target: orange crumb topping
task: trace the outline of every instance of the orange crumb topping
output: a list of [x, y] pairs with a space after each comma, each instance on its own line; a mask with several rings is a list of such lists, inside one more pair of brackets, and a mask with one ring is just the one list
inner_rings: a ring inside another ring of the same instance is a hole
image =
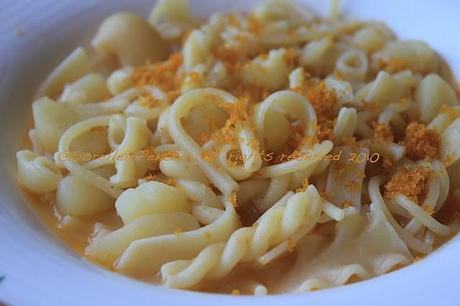
[[288, 252], [292, 253], [294, 250], [296, 246], [296, 241], [291, 238], [288, 238], [287, 241]]
[[144, 180], [149, 181], [154, 181], [157, 177], [158, 176], [152, 173], [150, 173], [146, 174], [143, 178]]
[[342, 202], [342, 207], [344, 208], [348, 208], [353, 207], [352, 202], [348, 200], [346, 200]]
[[391, 157], [387, 156], [383, 156], [382, 160], [381, 165], [384, 171], [385, 172], [389, 172], [391, 168], [392, 168], [394, 164], [394, 160]]
[[217, 153], [217, 149], [213, 148], [215, 149], [203, 150], [201, 153], [201, 158], [205, 160], [206, 161], [210, 162], [214, 160], [218, 152]]
[[203, 83], [203, 78], [202, 74], [201, 74], [197, 72], [191, 72], [187, 74], [187, 76], [192, 83], [195, 84], [199, 85]]
[[336, 166], [334, 173], [333, 171], [333, 176], [337, 179], [338, 179], [347, 171], [347, 167], [342, 163], [337, 163]]
[[241, 55], [241, 53], [236, 48], [229, 46], [218, 46], [212, 50], [212, 54], [214, 58], [222, 62], [229, 74], [235, 74], [239, 72], [243, 64], [244, 60]]
[[324, 81], [308, 80], [301, 87], [294, 89], [304, 95], [312, 105], [315, 110], [318, 122], [317, 131], [317, 140], [332, 139], [333, 137], [334, 118], [335, 119], [338, 107], [338, 99], [334, 90], [328, 88]]
[[142, 178], [145, 180], [151, 182], [149, 181], [154, 181], [159, 182], [172, 186], [176, 186], [177, 184], [177, 180], [173, 178], [170, 178], [165, 176], [152, 173], [148, 173]]
[[382, 107], [379, 103], [371, 101], [364, 101], [362, 104], [362, 110], [366, 111], [375, 112], [380, 112], [382, 111]]
[[383, 60], [382, 59], [379, 63], [379, 70], [384, 70], [390, 73], [395, 73], [403, 71], [409, 68], [408, 62], [404, 59], [392, 58], [387, 61]]
[[428, 205], [423, 205], [422, 208], [425, 212], [426, 213], [431, 216], [434, 212], [433, 207], [432, 207]]
[[209, 141], [210, 139], [210, 135], [204, 132], [203, 132], [198, 135], [197, 140], [198, 144], [203, 145]]
[[329, 89], [323, 81], [315, 82], [307, 88], [306, 95], [309, 100], [312, 104], [315, 109], [316, 114], [320, 123], [323, 120], [330, 120], [335, 118], [337, 110], [338, 105], [338, 101], [337, 96], [334, 90]]
[[[218, 130], [211, 134], [210, 139], [214, 140], [217, 144], [236, 144], [238, 137], [237, 133], [238, 131], [238, 125], [247, 120], [251, 114], [248, 104], [247, 100], [243, 99], [237, 99], [237, 101], [233, 103], [227, 103], [223, 101], [216, 100], [215, 103], [225, 110], [229, 116], [222, 128]], [[213, 154], [207, 156], [210, 160], [214, 159], [215, 154], [217, 153], [217, 149], [211, 152]], [[257, 147], [260, 145], [253, 141], [250, 145], [253, 147]]]
[[247, 17], [248, 25], [248, 29], [251, 33], [255, 34], [259, 34], [262, 30], [262, 23], [258, 20], [253, 15], [249, 14]]
[[380, 123], [375, 123], [373, 133], [374, 139], [379, 140], [386, 142], [393, 142], [394, 138], [393, 133], [391, 128], [388, 124]]
[[406, 196], [415, 202], [419, 204], [426, 195], [429, 180], [432, 173], [431, 169], [424, 167], [414, 167], [416, 168], [401, 167], [391, 178], [385, 186], [386, 191], [387, 195], [397, 194], [401, 194]]
[[101, 126], [97, 126], [92, 128], [91, 127], [90, 132], [106, 131], [108, 129], [105, 127]]
[[334, 123], [332, 120], [328, 120], [318, 124], [317, 131], [316, 135], [319, 142], [320, 141], [324, 141], [322, 140], [332, 139], [334, 135], [333, 131]]
[[305, 128], [302, 122], [293, 121], [289, 126], [289, 132], [288, 145], [293, 148], [296, 148], [303, 142], [304, 138], [304, 132]]
[[460, 117], [460, 108], [446, 105], [442, 105], [440, 111], [440, 113], [442, 113], [448, 116], [450, 118], [448, 119], [454, 120], [459, 117]]
[[345, 137], [341, 139], [340, 139], [342, 144], [345, 146], [352, 147], [350, 148], [355, 148], [359, 146], [358, 142], [354, 136], [350, 136], [352, 137]]
[[307, 176], [303, 181], [302, 183], [302, 187], [301, 187], [295, 190], [297, 191], [294, 192], [301, 192], [305, 191], [308, 186], [309, 186], [309, 181]]
[[138, 96], [137, 100], [140, 105], [145, 107], [148, 108], [153, 108], [157, 106], [158, 106], [160, 101], [154, 97], [151, 93], [147, 91], [144, 91]]
[[177, 180], [173, 178], [167, 178], [164, 182], [164, 183], [172, 186], [176, 186], [177, 184]]
[[[348, 191], [353, 192], [360, 192], [361, 190], [361, 183], [360, 181], [361, 177], [359, 177], [359, 179], [353, 179], [348, 181], [345, 185], [345, 187]], [[357, 170], [356, 172], [359, 172], [358, 175], [362, 176], [363, 172], [362, 174], [361, 171]]]
[[425, 124], [417, 122], [411, 122], [406, 128], [405, 132], [405, 136], [404, 143], [407, 151], [407, 155], [412, 159], [416, 160], [425, 159], [433, 159], [438, 155], [440, 146], [440, 138], [438, 134], [433, 130], [427, 128]]
[[237, 200], [237, 193], [233, 193], [230, 197], [229, 200], [234, 207], [238, 207]]
[[340, 72], [336, 70], [334, 72], [334, 77], [338, 80], [345, 80], [345, 76]]
[[167, 100], [171, 103], [175, 101], [181, 94], [181, 91], [179, 90], [173, 90], [175, 91], [171, 91], [167, 93]]
[[181, 53], [173, 53], [166, 61], [155, 63], [148, 63], [142, 66], [136, 68], [133, 75], [133, 79], [136, 86], [155, 85], [166, 91], [170, 91], [175, 90], [180, 82], [177, 72], [182, 64], [183, 60]]
[[271, 93], [267, 88], [250, 84], [252, 85], [244, 84], [239, 84], [234, 88], [229, 91], [236, 97], [240, 99], [244, 99], [251, 103], [256, 103], [262, 101], [268, 97]]
[[287, 48], [285, 52], [285, 57], [287, 64], [287, 65], [291, 67], [296, 66], [298, 59], [298, 55], [295, 49], [293, 48]]

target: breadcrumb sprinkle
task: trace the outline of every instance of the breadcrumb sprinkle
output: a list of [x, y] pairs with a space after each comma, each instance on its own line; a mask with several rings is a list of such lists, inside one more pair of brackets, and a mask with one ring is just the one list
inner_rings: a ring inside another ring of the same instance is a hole
[[388, 124], [380, 123], [375, 123], [373, 133], [374, 139], [386, 142], [393, 142], [394, 138], [393, 133], [391, 128]]
[[307, 176], [303, 181], [302, 184], [302, 186], [295, 191], [296, 193], [300, 192], [304, 192], [309, 185], [309, 181]]
[[296, 241], [293, 239], [292, 238], [288, 238], [287, 241], [288, 252], [291, 253], [295, 250], [296, 245]]
[[159, 87], [165, 91], [172, 91], [177, 89], [180, 82], [179, 74], [177, 73], [183, 61], [182, 53], [174, 53], [167, 60], [163, 62], [153, 63], [148, 62], [142, 66], [136, 67], [133, 76], [134, 84], [137, 86], [153, 85]]
[[334, 121], [336, 117], [338, 108], [338, 98], [334, 90], [328, 88], [324, 81], [312, 80], [306, 80], [300, 88], [294, 88], [294, 90], [304, 95], [312, 105], [315, 111], [317, 119], [317, 131], [316, 136], [319, 142], [320, 141], [333, 138], [333, 133]]
[[237, 200], [237, 193], [233, 193], [230, 197], [229, 199], [231, 203], [235, 208], [238, 207]]
[[410, 168], [406, 166], [399, 168], [396, 172], [385, 186], [386, 191], [386, 195], [390, 196], [396, 194], [400, 194], [404, 195], [412, 200], [417, 203], [421, 203], [425, 197], [427, 192], [428, 186], [429, 181], [433, 171], [429, 168], [418, 166], [420, 167]]
[[348, 208], [353, 207], [353, 205], [351, 201], [347, 200], [346, 200], [342, 202], [342, 207], [344, 208]]
[[418, 122], [412, 122], [406, 127], [405, 134], [404, 143], [407, 151], [407, 155], [414, 160], [429, 160], [433, 159], [437, 157], [440, 149], [440, 138], [438, 134], [434, 130], [427, 128], [425, 124]]
[[147, 91], [143, 91], [138, 97], [137, 100], [140, 105], [144, 107], [152, 109], [160, 105], [160, 101], [154, 97], [151, 93]]
[[426, 213], [431, 216], [431, 214], [432, 216], [434, 212], [433, 207], [432, 207], [428, 205], [423, 205], [422, 208], [425, 212]]
[[407, 60], [399, 58], [391, 58], [393, 59], [385, 60], [381, 60], [379, 63], [379, 69], [377, 70], [384, 70], [390, 73], [395, 73], [403, 71], [408, 69], [409, 67]]

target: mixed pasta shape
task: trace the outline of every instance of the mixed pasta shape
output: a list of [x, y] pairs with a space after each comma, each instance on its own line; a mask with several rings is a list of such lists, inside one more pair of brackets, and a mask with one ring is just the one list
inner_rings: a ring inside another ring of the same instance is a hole
[[383, 23], [348, 20], [335, 11], [329, 16], [320, 18], [289, 0], [267, 0], [249, 12], [212, 14], [206, 21], [193, 19], [188, 0], [159, 0], [147, 19], [130, 12], [118, 12], [103, 21], [88, 48], [78, 47], [49, 74], [32, 105], [33, 125], [28, 134], [28, 148], [17, 152], [18, 176], [21, 186], [52, 219], [51, 225], [77, 251], [90, 260], [136, 278], [174, 288], [256, 295], [307, 291], [333, 287], [387, 273], [421, 259], [457, 232], [460, 195], [460, 109], [458, 87], [443, 60], [427, 43], [413, 40], [400, 41]]

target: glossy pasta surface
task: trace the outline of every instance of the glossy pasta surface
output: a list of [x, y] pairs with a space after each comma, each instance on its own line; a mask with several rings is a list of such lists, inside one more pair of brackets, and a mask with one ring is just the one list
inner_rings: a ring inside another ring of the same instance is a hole
[[347, 20], [334, 7], [330, 16], [320, 17], [288, 0], [267, 0], [249, 12], [212, 14], [207, 20], [194, 20], [187, 0], [159, 0], [147, 19], [126, 11], [107, 17], [96, 32], [90, 46], [77, 48], [61, 62], [43, 83], [32, 106], [33, 125], [28, 132], [29, 147], [17, 152], [19, 185], [33, 198], [34, 205], [50, 226], [77, 252], [94, 262], [134, 278], [173, 288], [236, 294], [260, 295], [312, 291], [372, 278], [418, 261], [457, 233], [460, 210], [460, 109], [458, 87], [445, 62], [426, 42], [399, 39], [381, 22]]

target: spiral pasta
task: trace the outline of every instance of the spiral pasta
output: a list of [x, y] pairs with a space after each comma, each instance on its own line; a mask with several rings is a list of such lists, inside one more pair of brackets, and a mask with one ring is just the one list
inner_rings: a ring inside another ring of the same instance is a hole
[[180, 288], [184, 288], [196, 285], [203, 277], [220, 278], [229, 272], [240, 261], [250, 261], [265, 253], [269, 248], [285, 240], [301, 228], [306, 232], [312, 229], [318, 220], [321, 211], [319, 194], [313, 186], [309, 186], [306, 191], [294, 194], [284, 201], [285, 207], [275, 204], [273, 208], [264, 213], [256, 223], [250, 228], [241, 228], [234, 232], [226, 243], [219, 243], [211, 245], [201, 251], [199, 255], [191, 261], [181, 261], [173, 262], [163, 265], [161, 270], [165, 285]]

